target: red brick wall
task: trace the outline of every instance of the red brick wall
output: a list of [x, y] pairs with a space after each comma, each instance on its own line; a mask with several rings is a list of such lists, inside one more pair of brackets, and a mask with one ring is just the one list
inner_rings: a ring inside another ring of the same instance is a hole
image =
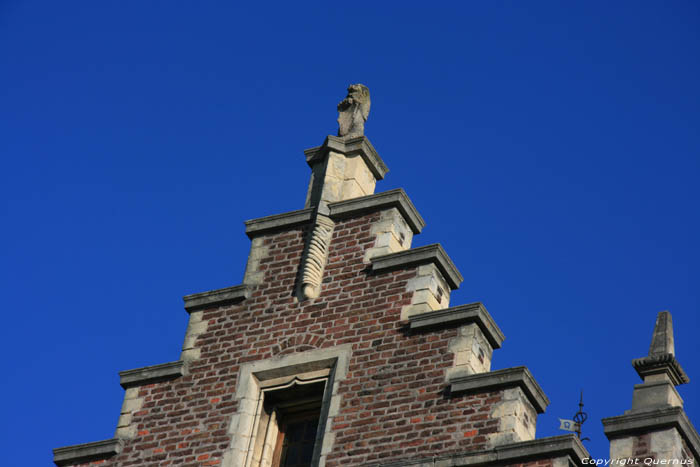
[[264, 236], [270, 254], [259, 263], [266, 280], [253, 291], [251, 298], [237, 305], [208, 309], [203, 312], [209, 328], [197, 340], [202, 357], [189, 363], [189, 374], [176, 380], [143, 386], [139, 394], [146, 399], [142, 410], [134, 414], [133, 421], [138, 427], [138, 437], [127, 442], [122, 453], [105, 465], [218, 465], [232, 440], [226, 431], [237, 408], [234, 398], [240, 363], [311, 349], [351, 343], [353, 348], [347, 378], [339, 388], [340, 410], [332, 425], [336, 438], [333, 452], [327, 457], [327, 466], [353, 465], [382, 460], [422, 457], [484, 448], [487, 434], [496, 431], [498, 421], [488, 421], [491, 405], [501, 400], [499, 392], [466, 396], [445, 395], [445, 372], [453, 364], [453, 356], [448, 350], [448, 341], [456, 335], [456, 328], [411, 335], [406, 333], [399, 319], [402, 306], [410, 304], [411, 293], [405, 291], [407, 281], [416, 275], [414, 269], [372, 275], [363, 261], [364, 251], [373, 246], [374, 238], [370, 233], [371, 224], [379, 220], [379, 212], [338, 223], [334, 232], [320, 297], [313, 302], [297, 302], [292, 295], [295, 290], [306, 233], [306, 227]]

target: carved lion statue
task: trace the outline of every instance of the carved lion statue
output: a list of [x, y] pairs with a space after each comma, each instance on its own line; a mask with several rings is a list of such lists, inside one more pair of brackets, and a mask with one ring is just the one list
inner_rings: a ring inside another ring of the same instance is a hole
[[364, 124], [368, 117], [371, 103], [369, 89], [365, 86], [361, 84], [353, 84], [348, 87], [348, 93], [346, 98], [338, 104], [337, 109], [339, 113], [338, 121], [339, 125], [338, 136], [343, 137], [364, 136]]

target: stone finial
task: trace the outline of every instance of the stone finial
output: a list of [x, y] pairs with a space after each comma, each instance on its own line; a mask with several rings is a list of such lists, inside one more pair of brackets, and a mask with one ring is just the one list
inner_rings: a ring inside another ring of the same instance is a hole
[[649, 356], [668, 354], [675, 355], [674, 347], [673, 328], [671, 315], [669, 311], [662, 311], [658, 313], [649, 352]]
[[345, 99], [338, 104], [337, 109], [339, 113], [338, 121], [339, 125], [338, 136], [343, 137], [355, 137], [364, 135], [364, 124], [368, 117], [371, 103], [369, 89], [365, 86], [361, 84], [354, 84], [347, 87], [348, 94]]
[[674, 385], [678, 385], [688, 383], [689, 379], [675, 357], [673, 331], [671, 314], [667, 311], [663, 311], [658, 314], [650, 347], [648, 356], [643, 358], [635, 359], [632, 363], [639, 376], [646, 382], [659, 380], [659, 378], [669, 381]]

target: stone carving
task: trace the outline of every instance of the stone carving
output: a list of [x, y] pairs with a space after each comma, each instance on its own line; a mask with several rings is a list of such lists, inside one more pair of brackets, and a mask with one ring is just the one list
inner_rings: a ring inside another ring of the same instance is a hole
[[320, 294], [321, 283], [324, 269], [327, 258], [334, 225], [333, 221], [318, 214], [311, 233], [302, 274], [302, 289], [303, 295], [307, 298], [317, 298]]
[[371, 103], [369, 89], [365, 86], [361, 84], [354, 84], [347, 87], [348, 94], [345, 99], [338, 104], [337, 109], [339, 113], [338, 121], [339, 125], [338, 136], [343, 137], [355, 137], [364, 135], [364, 124], [368, 117]]

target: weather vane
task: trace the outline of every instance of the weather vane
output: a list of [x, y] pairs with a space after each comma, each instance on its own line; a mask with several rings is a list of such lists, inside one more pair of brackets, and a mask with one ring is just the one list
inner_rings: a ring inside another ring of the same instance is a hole
[[586, 421], [588, 417], [587, 413], [583, 411], [584, 404], [583, 401], [583, 391], [581, 390], [580, 400], [579, 404], [579, 410], [574, 415], [572, 420], [560, 419], [560, 429], [568, 431], [572, 431], [576, 432], [578, 436], [581, 441], [590, 440], [590, 438], [586, 437], [582, 438], [582, 425]]

